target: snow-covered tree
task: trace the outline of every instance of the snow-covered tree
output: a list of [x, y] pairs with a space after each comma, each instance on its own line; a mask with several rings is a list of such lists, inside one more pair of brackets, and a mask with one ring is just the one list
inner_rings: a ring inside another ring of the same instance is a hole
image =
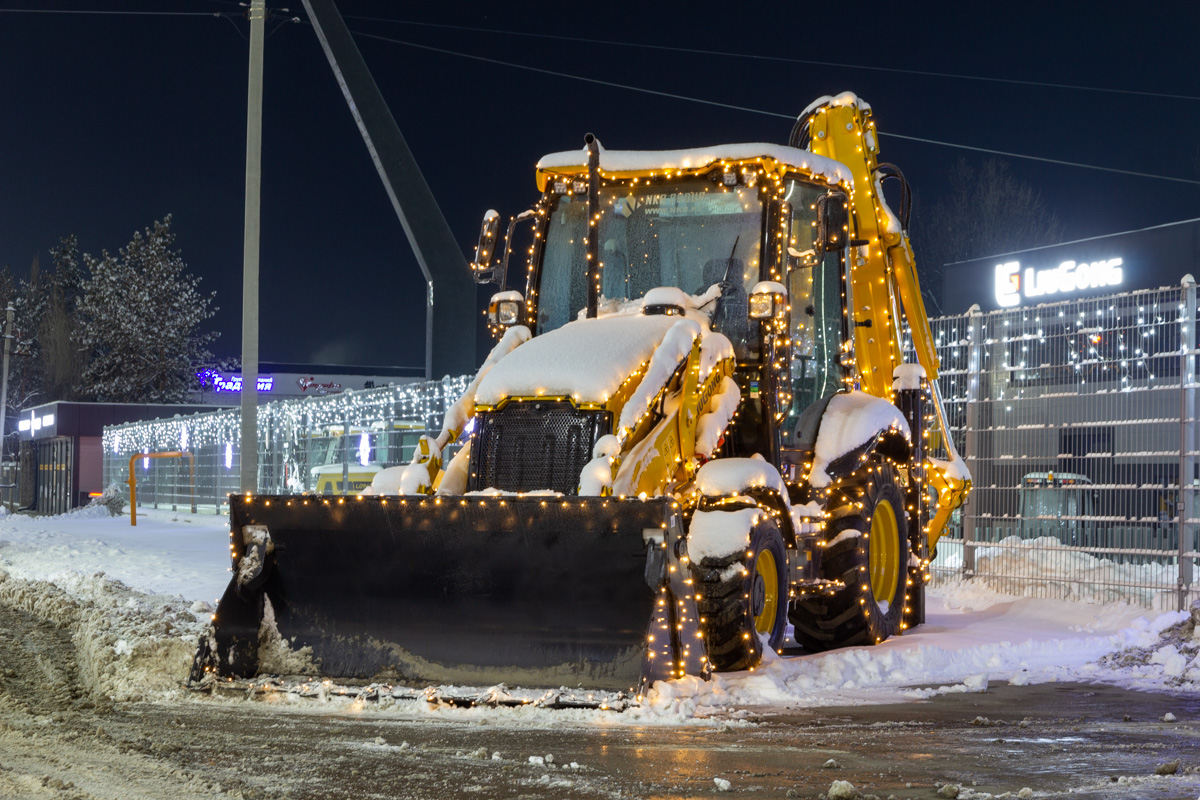
[[78, 400], [85, 358], [77, 343], [77, 318], [75, 314], [84, 279], [76, 237], [71, 235], [60, 240], [60, 245], [50, 249], [54, 268], [46, 289], [45, 304], [37, 327], [42, 379], [42, 390], [48, 400]]
[[918, 218], [919, 236], [914, 236], [914, 247], [926, 302], [933, 313], [938, 313], [942, 293], [943, 265], [1056, 242], [1061, 238], [1062, 226], [1054, 212], [1048, 207], [1034, 187], [1013, 176], [1004, 162], [990, 157], [977, 167], [960, 158], [950, 172], [952, 193], [934, 203], [927, 214]]
[[47, 309], [52, 277], [42, 271], [39, 258], [35, 256], [31, 265], [29, 277], [13, 282], [12, 294], [4, 299], [4, 308], [11, 302], [14, 307], [14, 337], [10, 362], [9, 385], [9, 415], [36, 402], [43, 402], [44, 375], [41, 362], [41, 342], [38, 334]]
[[178, 251], [171, 248], [175, 241], [170, 214], [143, 232], [135, 232], [131, 241], [114, 256], [104, 250], [98, 258], [85, 253], [83, 260], [91, 275], [83, 282], [77, 310], [76, 340], [86, 357], [81, 386], [83, 396], [96, 401], [166, 403], [185, 402], [196, 383], [196, 372], [213, 361], [207, 346], [219, 336], [216, 332], [203, 330], [203, 324], [215, 314], [214, 293], [204, 294], [199, 290], [200, 278], [190, 274]]

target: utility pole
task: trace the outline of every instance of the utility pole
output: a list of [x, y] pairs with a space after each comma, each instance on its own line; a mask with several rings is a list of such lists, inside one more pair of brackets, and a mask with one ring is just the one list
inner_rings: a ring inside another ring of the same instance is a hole
[[259, 353], [259, 271], [260, 225], [261, 150], [264, 28], [266, 15], [265, 0], [251, 0], [249, 12], [250, 28], [249, 68], [247, 105], [246, 171], [244, 247], [241, 419], [240, 460], [241, 471], [240, 488], [243, 493], [257, 492], [257, 424]]
[[6, 309], [6, 324], [4, 338], [2, 369], [2, 377], [0, 377], [0, 464], [3, 464], [4, 446], [4, 440], [6, 432], [6, 420], [8, 385], [10, 358], [12, 347], [13, 335], [12, 331], [15, 311], [14, 307], [10, 301]]

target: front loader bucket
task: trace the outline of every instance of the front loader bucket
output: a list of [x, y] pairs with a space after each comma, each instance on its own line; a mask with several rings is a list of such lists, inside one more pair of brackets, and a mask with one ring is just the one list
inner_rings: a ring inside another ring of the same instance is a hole
[[547, 497], [365, 497], [231, 496], [234, 577], [220, 602], [193, 668], [194, 682], [211, 672], [223, 677], [250, 678], [269, 667], [259, 649], [260, 634], [270, 635], [268, 610], [289, 650], [312, 657], [310, 673], [328, 678], [428, 684], [490, 685], [501, 682], [529, 686], [632, 689], [648, 677], [642, 670], [648, 631], [677, 627], [663, 609], [675, 610], [667, 562], [682, 525], [670, 499], [638, 500]]

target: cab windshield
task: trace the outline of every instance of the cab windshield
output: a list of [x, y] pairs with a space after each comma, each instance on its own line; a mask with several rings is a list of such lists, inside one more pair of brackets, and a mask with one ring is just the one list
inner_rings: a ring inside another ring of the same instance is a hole
[[[670, 183], [638, 181], [600, 187], [599, 251], [602, 268], [601, 294], [605, 300], [634, 300], [650, 289], [661, 286], [677, 287], [690, 294], [701, 294], [714, 284], [728, 282], [732, 285], [721, 302], [721, 319], [747, 330], [747, 293], [759, 279], [763, 214], [758, 188], [741, 184], [728, 186], [707, 176], [674, 180]], [[586, 307], [587, 291], [586, 227], [587, 205], [585, 194], [566, 194], [555, 197], [547, 225], [539, 289], [537, 297], [539, 334], [562, 326]], [[735, 341], [740, 337], [718, 320], [717, 324], [739, 347], [752, 347], [754, 343]]]

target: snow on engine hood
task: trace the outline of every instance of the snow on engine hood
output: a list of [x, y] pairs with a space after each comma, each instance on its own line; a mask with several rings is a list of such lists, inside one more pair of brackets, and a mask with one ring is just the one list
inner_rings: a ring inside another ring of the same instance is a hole
[[578, 402], [605, 402], [636, 369], [650, 358], [669, 330], [681, 319], [677, 316], [621, 314], [573, 321], [557, 329], [533, 338], [498, 361], [480, 383], [475, 399], [477, 404], [494, 405], [509, 397], [520, 396], [570, 396]]

